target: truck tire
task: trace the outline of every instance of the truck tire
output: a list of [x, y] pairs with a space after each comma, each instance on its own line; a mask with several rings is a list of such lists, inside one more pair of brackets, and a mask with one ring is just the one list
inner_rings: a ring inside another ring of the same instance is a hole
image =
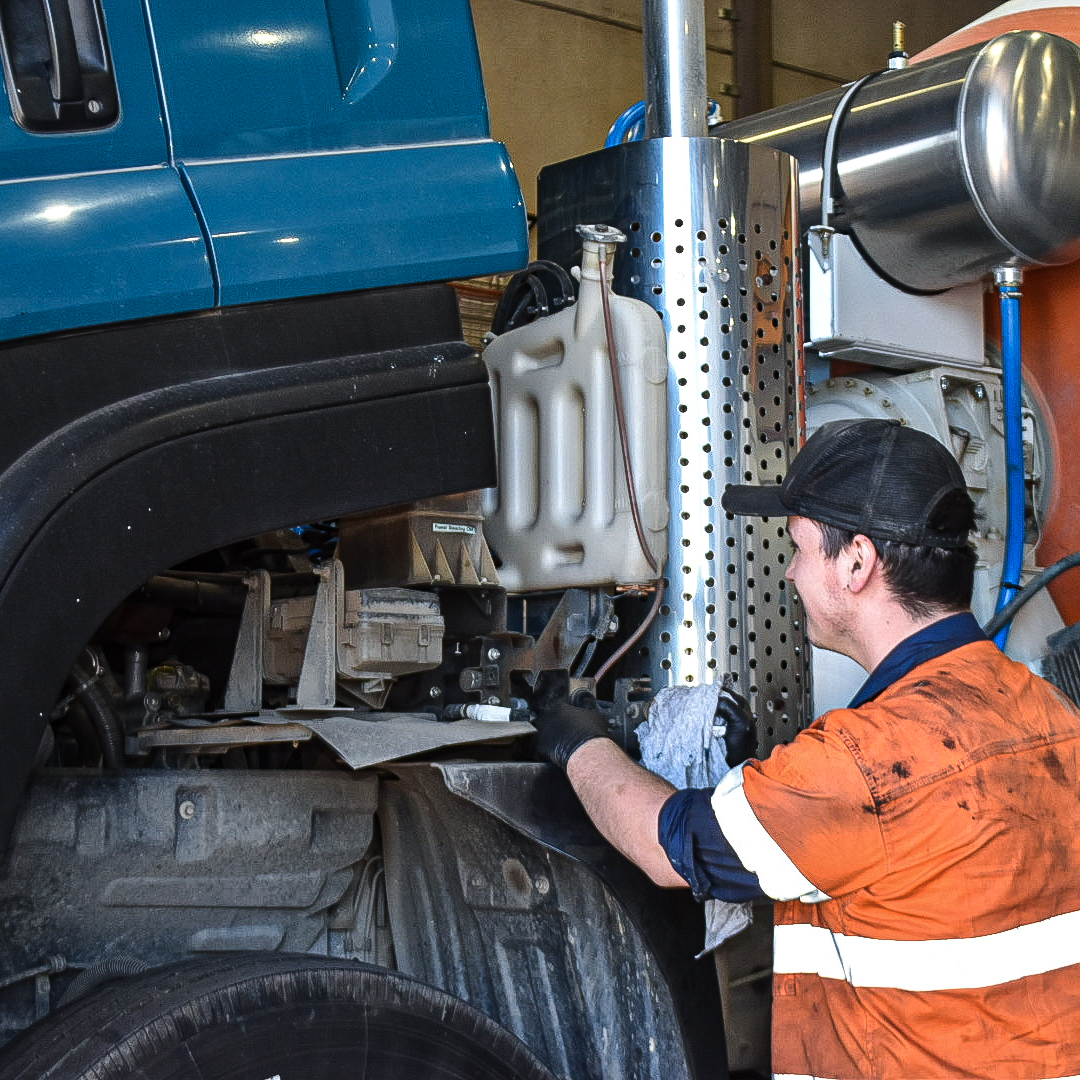
[[6, 1080], [239, 1080], [386, 1080], [414, 1077], [435, 1080], [556, 1080], [553, 1075], [518, 1038], [470, 1005], [404, 975], [356, 962], [298, 956], [242, 955], [176, 964], [105, 985], [28, 1029], [0, 1052], [0, 1075]]

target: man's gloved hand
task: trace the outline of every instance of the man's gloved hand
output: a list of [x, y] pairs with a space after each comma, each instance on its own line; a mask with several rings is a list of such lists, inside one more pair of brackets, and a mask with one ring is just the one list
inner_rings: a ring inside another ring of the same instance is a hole
[[755, 722], [746, 699], [733, 690], [726, 687], [720, 690], [715, 716], [727, 726], [724, 738], [726, 763], [731, 767], [735, 767], [755, 755], [757, 738]]
[[596, 708], [580, 707], [563, 700], [550, 702], [540, 708], [534, 722], [538, 733], [535, 746], [538, 756], [564, 769], [572, 754], [585, 743], [593, 739], [609, 737], [608, 724], [605, 715]]

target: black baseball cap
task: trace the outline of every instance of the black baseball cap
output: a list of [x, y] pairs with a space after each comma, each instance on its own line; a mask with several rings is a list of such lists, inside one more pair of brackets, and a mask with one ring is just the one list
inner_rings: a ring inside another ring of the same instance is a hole
[[[953, 454], [933, 436], [890, 419], [845, 419], [823, 424], [797, 453], [782, 483], [774, 486], [730, 485], [720, 500], [724, 509], [736, 515], [767, 517], [801, 516], [881, 540], [894, 540], [914, 545], [954, 549], [966, 546], [973, 513], [963, 474]], [[963, 493], [962, 512], [942, 512], [943, 507], [956, 507], [956, 493]]]

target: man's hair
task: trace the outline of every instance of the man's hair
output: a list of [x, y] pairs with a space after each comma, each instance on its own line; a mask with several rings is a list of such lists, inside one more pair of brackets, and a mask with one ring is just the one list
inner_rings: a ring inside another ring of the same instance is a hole
[[[909, 615], [920, 619], [942, 611], [960, 611], [970, 607], [973, 589], [976, 552], [969, 546], [952, 549], [903, 543], [869, 536], [880, 558], [885, 583], [897, 601]], [[972, 529], [975, 524], [974, 505], [966, 492], [958, 491], [949, 494], [934, 510], [934, 527], [942, 529]], [[822, 535], [822, 549], [827, 558], [834, 559], [851, 544], [856, 533], [823, 522], [815, 521]]]

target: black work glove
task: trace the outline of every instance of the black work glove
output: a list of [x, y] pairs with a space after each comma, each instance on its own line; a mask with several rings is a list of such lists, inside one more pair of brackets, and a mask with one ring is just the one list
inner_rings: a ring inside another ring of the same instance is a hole
[[725, 687], [720, 692], [715, 713], [716, 718], [727, 726], [724, 738], [725, 748], [725, 760], [729, 767], [734, 767], [755, 755], [757, 741], [755, 721], [746, 699], [733, 690]]
[[534, 748], [538, 756], [564, 769], [573, 753], [591, 739], [609, 737], [607, 717], [596, 708], [580, 707], [563, 700], [550, 702], [539, 709], [534, 722], [538, 734]]

